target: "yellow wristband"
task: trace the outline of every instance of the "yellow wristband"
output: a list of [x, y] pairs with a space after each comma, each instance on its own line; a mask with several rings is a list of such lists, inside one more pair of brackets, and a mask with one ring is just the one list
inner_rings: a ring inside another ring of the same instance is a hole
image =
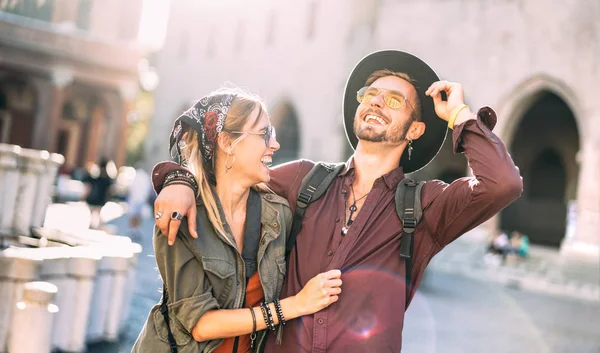
[[462, 105], [456, 108], [455, 109], [451, 116], [451, 117], [448, 121], [448, 127], [453, 130], [455, 121], [458, 115], [464, 108], [468, 108], [468, 106], [464, 104], [462, 104]]

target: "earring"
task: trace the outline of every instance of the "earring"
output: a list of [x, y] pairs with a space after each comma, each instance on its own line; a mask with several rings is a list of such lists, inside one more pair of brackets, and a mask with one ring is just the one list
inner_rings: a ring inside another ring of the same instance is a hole
[[408, 159], [411, 160], [411, 157], [413, 149], [412, 144], [413, 140], [409, 138], [408, 141]]
[[[235, 155], [231, 154], [227, 154], [227, 156], [225, 162], [226, 173], [230, 170], [231, 170], [235, 162]], [[233, 156], [231, 165], [228, 165], [229, 156]]]

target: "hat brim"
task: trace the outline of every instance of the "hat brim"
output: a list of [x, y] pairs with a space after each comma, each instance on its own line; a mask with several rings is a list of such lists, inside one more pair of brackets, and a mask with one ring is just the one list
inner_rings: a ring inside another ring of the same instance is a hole
[[425, 133], [418, 139], [413, 141], [413, 150], [409, 161], [406, 149], [401, 159], [400, 165], [405, 173], [411, 173], [420, 170], [433, 160], [443, 145], [447, 131], [447, 123], [436, 115], [432, 98], [424, 94], [433, 82], [439, 81], [439, 77], [425, 62], [413, 55], [405, 52], [394, 50], [385, 50], [372, 53], [363, 58], [354, 68], [347, 81], [343, 101], [343, 113], [346, 136], [354, 150], [359, 141], [354, 132], [354, 119], [359, 103], [356, 97], [358, 89], [364, 87], [367, 79], [374, 71], [385, 69], [408, 74], [413, 80], [422, 106], [422, 120], [426, 126]]

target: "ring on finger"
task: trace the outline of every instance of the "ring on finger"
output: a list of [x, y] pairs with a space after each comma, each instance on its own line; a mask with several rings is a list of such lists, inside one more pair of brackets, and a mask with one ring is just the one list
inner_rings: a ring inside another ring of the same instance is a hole
[[175, 220], [178, 221], [182, 220], [183, 216], [182, 214], [176, 211], [174, 211], [171, 215], [171, 220]]
[[156, 220], [160, 219], [162, 217], [163, 213], [163, 212], [159, 210], [156, 214], [155, 217]]

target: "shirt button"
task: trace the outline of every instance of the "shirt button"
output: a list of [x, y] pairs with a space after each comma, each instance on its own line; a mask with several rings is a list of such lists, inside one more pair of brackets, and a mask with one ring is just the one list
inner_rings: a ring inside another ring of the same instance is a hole
[[337, 224], [340, 220], [339, 216], [338, 218], [335, 219], [337, 220], [335, 220]]
[[273, 227], [276, 228], [280, 225], [277, 223], [273, 223]]
[[331, 252], [330, 250], [327, 254], [329, 255], [327, 256], [332, 256], [333, 254], [332, 250]]
[[342, 191], [342, 194], [346, 194], [347, 192], [344, 188]]
[[322, 319], [318, 319], [317, 321], [319, 325], [322, 325], [324, 322], [324, 320]]

